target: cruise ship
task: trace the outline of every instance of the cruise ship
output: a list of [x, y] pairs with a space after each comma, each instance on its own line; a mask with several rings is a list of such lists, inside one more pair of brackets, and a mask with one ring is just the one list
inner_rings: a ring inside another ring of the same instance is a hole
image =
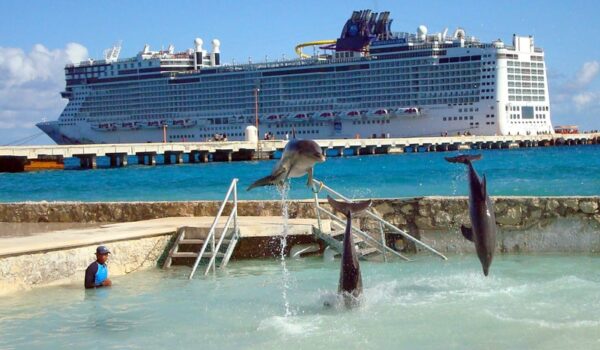
[[[339, 39], [308, 42], [295, 47], [298, 58], [227, 64], [222, 61], [219, 39], [212, 40], [209, 52], [200, 38], [194, 39], [194, 48], [177, 53], [171, 45], [166, 50], [152, 51], [147, 44], [134, 58], [120, 59], [120, 43], [105, 52], [103, 58], [65, 66], [66, 88], [60, 94], [69, 101], [57, 121], [43, 122], [36, 125], [59, 144], [172, 142], [246, 139], [253, 126], [258, 128], [258, 137], [282, 139], [290, 136], [293, 129], [297, 137], [316, 139], [411, 137], [466, 134], [479, 135], [529, 135], [552, 133], [547, 77], [543, 49], [534, 46], [534, 37], [514, 35], [510, 44], [499, 39], [489, 43], [481, 42], [461, 28], [431, 34], [423, 24], [414, 32], [392, 32], [389, 12], [375, 13], [369, 10], [354, 11], [344, 25]], [[301, 51], [307, 46], [313, 49], [312, 56]]]

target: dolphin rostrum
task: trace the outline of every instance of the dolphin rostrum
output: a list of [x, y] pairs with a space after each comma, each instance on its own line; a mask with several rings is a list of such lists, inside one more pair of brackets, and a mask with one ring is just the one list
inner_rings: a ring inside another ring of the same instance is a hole
[[292, 139], [287, 144], [284, 150], [281, 158], [274, 167], [271, 174], [256, 181], [247, 188], [248, 191], [256, 187], [274, 185], [281, 185], [290, 177], [300, 177], [308, 173], [307, 185], [312, 187], [313, 173], [313, 167], [315, 163], [326, 161], [320, 146], [315, 141], [309, 140], [302, 140]]
[[470, 162], [481, 159], [481, 155], [460, 155], [455, 157], [445, 157], [447, 161], [453, 163], [462, 163], [468, 165], [470, 191], [469, 196], [469, 211], [472, 228], [461, 226], [462, 235], [468, 240], [474, 242], [477, 254], [482, 265], [484, 275], [487, 276], [491, 265], [496, 245], [496, 222], [493, 204], [488, 195], [485, 174], [481, 180]]
[[338, 289], [338, 293], [343, 297], [346, 307], [356, 306], [362, 293], [362, 281], [359, 263], [353, 240], [351, 225], [352, 225], [352, 214], [360, 212], [368, 208], [371, 204], [371, 200], [352, 203], [336, 201], [328, 196], [327, 199], [334, 211], [343, 213], [347, 219], [346, 227], [344, 235], [340, 274]]

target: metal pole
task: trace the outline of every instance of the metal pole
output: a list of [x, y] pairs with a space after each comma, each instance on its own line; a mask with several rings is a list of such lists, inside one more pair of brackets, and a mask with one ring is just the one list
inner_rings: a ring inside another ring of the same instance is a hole
[[316, 186], [315, 185], [313, 182], [313, 191], [315, 203], [315, 210], [318, 222], [318, 227], [320, 232], [323, 232], [322, 225], [319, 208], [320, 208], [318, 200], [319, 200], [318, 196], [318, 192], [315, 191]]
[[255, 88], [254, 90], [255, 104], [255, 125], [257, 132], [257, 156], [259, 160], [261, 158], [260, 149], [260, 135], [259, 128], [258, 107], [258, 94], [260, 90], [259, 88]]
[[232, 237], [232, 239], [238, 235], [238, 229], [237, 214], [238, 216], [237, 209], [238, 200], [237, 195], [237, 183], [238, 179], [234, 179], [234, 191], [233, 193], [234, 197], [234, 201], [232, 210], [234, 211], [234, 219], [233, 217], [234, 223], [234, 237]]
[[[380, 242], [373, 238], [365, 232], [353, 226], [352, 227], [353, 231], [359, 234], [359, 236], [367, 241], [371, 241], [377, 246], [381, 246]], [[342, 219], [338, 218], [335, 214], [327, 210], [322, 207], [318, 208], [326, 214], [331, 218], [332, 222], [340, 224], [341, 227], [345, 227], [345, 223]], [[401, 254], [394, 250], [386, 246], [382, 246], [383, 250], [387, 250], [391, 253], [398, 256], [406, 261], [410, 261], [410, 259]]]
[[[369, 216], [376, 220], [377, 220], [387, 227], [397, 232], [408, 239], [421, 246], [438, 256], [444, 260], [448, 260], [445, 256], [433, 248], [402, 230], [389, 223], [370, 211], [368, 209], [365, 213]], [[313, 179], [313, 183], [314, 182], [319, 184], [330, 193], [335, 195], [346, 201], [352, 201], [329, 187], [319, 180]]]
[[[380, 222], [379, 221], [379, 226], [381, 237], [381, 244], [384, 246], [386, 246], [385, 236], [382, 223]], [[384, 262], [387, 262], [387, 258], [386, 254], [385, 249], [382, 251]]]
[[167, 126], [165, 123], [163, 126], [163, 143], [167, 143]]

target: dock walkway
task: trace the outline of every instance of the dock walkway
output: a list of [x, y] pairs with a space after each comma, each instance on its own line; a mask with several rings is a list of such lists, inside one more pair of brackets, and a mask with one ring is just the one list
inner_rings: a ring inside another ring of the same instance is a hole
[[[23, 171], [45, 169], [62, 169], [65, 158], [79, 158], [81, 168], [93, 169], [97, 167], [97, 157], [108, 157], [110, 167], [120, 167], [128, 165], [129, 157], [134, 157], [138, 165], [157, 165], [157, 155], [163, 155], [163, 164], [196, 163], [203, 163], [211, 161], [229, 161], [273, 158], [275, 152], [283, 150], [288, 141], [284, 140], [264, 140], [257, 143], [248, 141], [202, 142], [119, 144], [54, 145], [38, 146], [14, 146], [0, 147], [0, 171]], [[596, 133], [582, 134], [516, 135], [512, 136], [457, 136], [401, 138], [343, 139], [327, 139], [315, 140], [327, 154], [340, 156], [416, 152], [431, 152], [473, 149], [495, 149], [565, 145], [597, 144], [600, 140], [600, 134]]]

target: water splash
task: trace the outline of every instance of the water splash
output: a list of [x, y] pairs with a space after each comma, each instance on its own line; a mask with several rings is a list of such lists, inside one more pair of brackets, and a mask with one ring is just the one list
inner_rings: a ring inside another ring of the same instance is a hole
[[288, 211], [289, 207], [289, 203], [288, 199], [290, 188], [289, 182], [285, 182], [282, 186], [277, 187], [279, 193], [281, 197], [281, 203], [283, 223], [282, 232], [280, 238], [280, 245], [281, 249], [280, 254], [280, 259], [282, 271], [282, 282], [281, 286], [282, 290], [282, 295], [284, 306], [284, 317], [288, 317], [293, 315], [288, 297], [288, 291], [290, 288], [290, 274], [286, 264], [285, 255], [287, 244], [287, 238], [289, 230], [289, 225], [288, 223], [289, 215]]

